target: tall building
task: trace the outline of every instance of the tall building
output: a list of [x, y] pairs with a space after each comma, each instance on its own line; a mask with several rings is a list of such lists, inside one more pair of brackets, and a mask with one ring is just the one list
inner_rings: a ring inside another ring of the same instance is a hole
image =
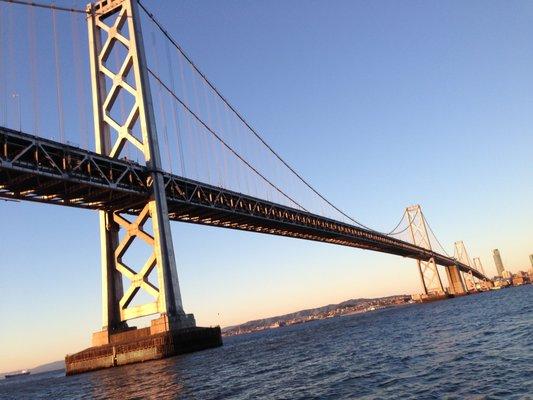
[[493, 252], [493, 256], [496, 268], [499, 276], [503, 276], [504, 269], [503, 264], [500, 253], [498, 249], [494, 249]]
[[529, 259], [530, 257], [531, 266], [533, 269], [533, 254], [530, 254]]

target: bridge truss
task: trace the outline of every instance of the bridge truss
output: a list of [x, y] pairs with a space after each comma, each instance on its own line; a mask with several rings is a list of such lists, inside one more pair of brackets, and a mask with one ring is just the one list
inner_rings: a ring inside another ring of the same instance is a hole
[[[149, 197], [152, 183], [151, 172], [148, 167], [124, 160], [115, 159], [82, 149], [5, 128], [0, 128], [0, 197], [97, 210], [139, 215]], [[324, 242], [392, 254], [429, 262], [433, 259], [436, 265], [449, 266], [457, 265], [459, 270], [481, 279], [489, 279], [479, 271], [446, 255], [373, 231], [246, 195], [167, 173], [163, 173], [164, 186], [168, 205], [168, 215], [171, 220]]]

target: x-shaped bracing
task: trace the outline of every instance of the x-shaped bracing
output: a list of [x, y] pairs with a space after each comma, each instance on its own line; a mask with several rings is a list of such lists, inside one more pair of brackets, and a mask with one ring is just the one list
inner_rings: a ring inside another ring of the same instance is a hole
[[[408, 218], [409, 226], [413, 240], [413, 244], [430, 250], [432, 249], [423, 214], [419, 205], [408, 207], [406, 211]], [[424, 288], [427, 294], [432, 293], [438, 293], [443, 291], [442, 285], [435, 260], [432, 258], [428, 260], [418, 260], [418, 265]]]
[[[157, 260], [154, 248], [154, 238], [143, 229], [145, 224], [150, 217], [150, 208], [148, 203], [135, 220], [131, 222], [115, 212], [113, 217], [115, 222], [125, 230], [125, 234], [115, 251], [115, 257], [116, 269], [125, 277], [132, 282], [120, 300], [121, 317], [124, 321], [128, 315], [128, 306], [141, 288], [157, 300], [152, 304], [148, 305], [150, 308], [157, 307], [157, 302], [159, 295], [159, 289], [149, 282], [148, 278], [150, 274], [156, 266]], [[136, 272], [125, 263], [123, 258], [135, 240], [142, 240], [152, 248], [152, 252], [140, 271]]]
[[[103, 104], [103, 120], [112, 128], [117, 132], [118, 136], [109, 152], [109, 156], [115, 158], [119, 157], [127, 140], [138, 148], [141, 152], [145, 151], [143, 142], [133, 135], [133, 129], [139, 117], [139, 99], [141, 95], [136, 88], [130, 85], [126, 79], [132, 68], [134, 68], [133, 57], [130, 40], [124, 37], [120, 31], [125, 23], [128, 23], [127, 9], [124, 7], [118, 12], [118, 16], [112, 26], [108, 26], [101, 19], [97, 19], [97, 26], [107, 33], [107, 38], [98, 56], [98, 62], [100, 71], [112, 80], [112, 85], [105, 97]], [[113, 107], [122, 89], [128, 92], [134, 99], [134, 103], [125, 121], [121, 124], [113, 119], [110, 114]], [[119, 45], [120, 42], [126, 48], [127, 53], [117, 73], [115, 73], [105, 66], [114, 47]]]

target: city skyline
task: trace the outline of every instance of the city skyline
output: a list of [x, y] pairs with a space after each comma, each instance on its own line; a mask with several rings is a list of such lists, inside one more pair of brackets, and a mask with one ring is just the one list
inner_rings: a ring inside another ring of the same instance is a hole
[[[507, 33], [516, 39], [512, 48], [504, 41], [493, 43], [500, 52], [497, 56], [482, 46], [494, 21], [490, 16], [472, 27], [458, 17], [461, 6], [448, 5], [446, 10], [428, 6], [416, 10], [422, 21], [402, 10], [395, 18], [375, 6], [342, 4], [336, 11], [312, 6], [301, 25], [293, 26], [297, 7], [278, 3], [276, 12], [257, 4], [239, 9], [210, 2], [196, 6], [182, 5], [179, 15], [185, 26], [171, 24], [177, 8], [156, 3], [150, 5], [214, 81], [285, 156], [339, 204], [373, 228], [385, 230], [400, 217], [404, 207], [420, 202], [439, 238], [450, 251], [455, 240], [464, 240], [471, 257], [480, 256], [488, 275], [496, 275], [490, 252], [497, 247], [504, 253], [505, 267], [514, 272], [525, 268], [531, 251], [528, 232], [533, 215], [527, 201], [533, 190], [525, 184], [531, 176], [528, 152], [532, 142], [532, 119], [526, 114], [530, 94], [520, 90], [533, 84], [527, 73], [533, 57], [526, 42], [518, 40], [531, 29], [513, 12], [494, 6], [492, 17], [503, 10], [503, 20], [520, 19]], [[420, 284], [414, 260], [323, 244], [173, 223], [172, 228], [185, 310], [194, 313], [200, 324], [223, 326], [351, 298], [420, 292]], [[75, 351], [89, 340], [88, 333], [99, 328], [100, 275], [97, 213], [25, 203], [1, 203], [6, 228], [0, 232], [0, 240], [9, 251], [2, 260], [4, 307], [0, 316], [4, 323], [17, 327], [1, 334], [0, 342], [22, 345], [35, 334], [47, 334], [47, 351], [31, 349], [39, 363], [57, 359], [56, 354]], [[377, 25], [350, 26], [344, 12], [363, 21], [365, 13], [378, 13], [381, 23], [394, 22], [386, 33]], [[498, 85], [503, 97], [490, 101], [483, 83], [500, 69], [506, 71]], [[4, 364], [25, 367], [30, 358], [16, 357], [16, 352], [2, 347]], [[429, 53], [415, 69], [406, 51], [417, 45]], [[474, 43], [461, 43], [446, 34], [450, 22]], [[383, 59], [395, 63], [398, 81], [388, 78], [382, 66]], [[430, 150], [436, 144], [453, 153], [440, 162]], [[420, 154], [424, 167], [411, 174], [413, 148]], [[500, 55], [519, 55], [524, 58], [517, 68]], [[449, 195], [435, 192], [435, 182], [448, 183]], [[444, 11], [456, 15], [446, 23], [434, 25]], [[447, 64], [440, 52], [446, 49], [457, 57]], [[249, 24], [249, 15], [266, 17], [260, 25]], [[281, 54], [278, 60], [265, 60], [257, 48], [268, 54]], [[321, 14], [344, 22], [335, 28], [328, 18], [320, 23]], [[301, 60], [291, 56], [294, 46], [303, 47]], [[472, 72], [487, 60], [492, 60], [486, 71]], [[396, 31], [402, 50], [389, 43]], [[339, 40], [328, 40], [326, 32], [334, 28]], [[415, 18], [415, 27], [404, 25], [401, 18]], [[428, 29], [438, 40], [417, 36]], [[268, 22], [278, 22], [277, 32], [270, 32]], [[467, 57], [471, 45], [480, 53], [474, 57]], [[432, 110], [444, 108], [440, 113], [428, 113], [428, 98]], [[491, 159], [497, 156], [505, 162], [495, 166]], [[360, 64], [358, 59], [365, 58], [370, 65]], [[499, 186], [498, 194], [493, 191], [495, 181]], [[325, 51], [333, 60], [322, 58]], [[23, 317], [32, 313], [32, 321]]]

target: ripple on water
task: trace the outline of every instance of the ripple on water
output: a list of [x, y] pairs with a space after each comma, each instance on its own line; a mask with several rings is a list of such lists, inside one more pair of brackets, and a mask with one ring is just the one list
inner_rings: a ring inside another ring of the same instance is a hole
[[382, 399], [533, 399], [533, 309], [531, 305], [532, 285], [444, 301], [385, 310], [304, 324], [245, 336], [226, 338], [224, 347], [179, 357], [96, 372], [67, 378], [57, 372], [32, 376], [27, 379], [0, 382], [0, 399], [114, 399], [263, 399]]

